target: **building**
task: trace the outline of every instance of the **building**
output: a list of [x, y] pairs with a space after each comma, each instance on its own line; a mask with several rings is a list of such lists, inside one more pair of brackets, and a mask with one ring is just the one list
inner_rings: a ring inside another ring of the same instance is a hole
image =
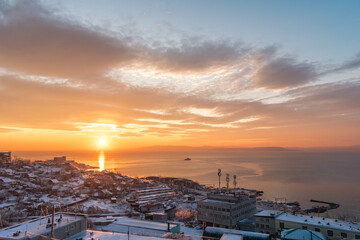
[[198, 214], [197, 216], [199, 223], [205, 226], [209, 226], [225, 228], [235, 228], [236, 226], [242, 219], [247, 218], [251, 219], [256, 212], [256, 198], [241, 194], [208, 194], [206, 199], [202, 200], [197, 203], [197, 210]]
[[78, 239], [87, 240], [101, 239], [104, 240], [130, 240], [128, 239], [135, 240], [165, 240], [169, 238], [166, 238], [154, 237], [148, 236], [130, 235], [123, 233], [102, 232], [100, 231], [86, 230], [88, 231], [84, 231], [66, 239], [64, 240], [80, 240]]
[[180, 233], [180, 225], [178, 224], [163, 223], [157, 222], [140, 220], [124, 217], [120, 217], [113, 222], [106, 226], [98, 227], [98, 230], [109, 232], [127, 233], [141, 235], [146, 236], [158, 236], [160, 237], [169, 232], [172, 233]]
[[0, 163], [10, 163], [11, 159], [11, 152], [0, 152]]
[[[270, 212], [261, 212], [255, 215], [255, 223], [265, 223], [269, 224], [269, 229], [275, 229], [279, 233], [284, 230], [289, 229], [300, 229], [309, 230], [322, 233], [326, 237], [330, 240], [335, 239], [360, 239], [360, 223], [341, 221], [341, 220], [319, 217], [281, 212], [272, 216]], [[255, 229], [259, 232], [262, 232], [261, 224], [260, 227]], [[271, 219], [267, 223], [266, 219]]]
[[58, 213], [54, 215], [54, 224], [52, 224], [52, 217], [51, 215], [26, 222], [6, 228], [0, 230], [0, 240], [26, 240], [24, 239], [38, 240], [47, 239], [51, 237], [52, 233], [52, 227], [54, 232], [53, 237], [59, 239], [64, 239], [83, 231], [86, 230], [87, 224], [87, 219], [86, 215], [78, 214], [64, 214]]
[[243, 231], [232, 229], [228, 229], [213, 227], [206, 227], [203, 233], [203, 239], [214, 240], [214, 239], [227, 240], [233, 239], [234, 240], [270, 240], [270, 235], [268, 234], [259, 233], [253, 232]]
[[319, 232], [311, 231], [312, 230], [298, 229], [290, 229], [282, 231], [281, 235], [281, 239], [284, 240], [296, 240], [301, 239], [322, 240], [326, 240], [328, 239]]
[[266, 233], [274, 235], [278, 233], [277, 229], [275, 227], [275, 218], [284, 212], [273, 210], [264, 210], [254, 215], [255, 219], [255, 231], [258, 232], [262, 233]]

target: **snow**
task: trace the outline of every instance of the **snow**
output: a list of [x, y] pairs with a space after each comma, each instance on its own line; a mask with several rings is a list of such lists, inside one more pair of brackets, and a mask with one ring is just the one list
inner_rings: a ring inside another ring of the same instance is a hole
[[305, 239], [322, 240], [326, 240], [327, 238], [323, 236], [320, 232], [310, 231], [311, 230], [297, 229], [290, 229], [282, 232], [282, 236], [287, 239]]
[[[168, 225], [167, 223], [163, 223], [151, 221], [147, 221], [129, 218], [124, 217], [120, 217], [113, 223], [107, 226], [113, 225], [116, 226], [125, 226], [127, 232], [127, 226], [131, 227], [132, 228], [150, 229], [153, 230], [161, 231], [163, 232], [168, 230]], [[170, 224], [170, 228], [176, 227], [176, 225], [174, 224]]]
[[244, 236], [250, 237], [254, 237], [266, 239], [269, 239], [269, 235], [267, 234], [258, 233], [254, 232], [242, 231], [241, 230], [229, 229], [213, 227], [206, 227], [205, 230], [205, 232], [215, 234], [223, 234], [227, 233], [231, 234], [235, 234], [239, 235], [240, 234]]
[[6, 183], [12, 183], [10, 182], [16, 181], [16, 180], [5, 177], [0, 177], [1, 180]]
[[282, 212], [283, 214], [283, 212], [275, 210], [265, 210], [260, 212], [256, 214], [255, 213], [255, 217], [272, 217], [280, 215]]
[[230, 204], [234, 205], [236, 203], [231, 202], [216, 200], [209, 199], [205, 199], [200, 202], [203, 202], [213, 203], [226, 204]]
[[224, 233], [226, 234], [223, 234], [220, 240], [241, 240], [243, 239], [242, 235], [228, 233]]
[[72, 237], [65, 239], [66, 240], [75, 240], [80, 238], [84, 240], [98, 239], [105, 240], [155, 240], [164, 240], [164, 238], [152, 237], [146, 236], [130, 235], [122, 233], [117, 233], [103, 232], [99, 231], [87, 230], [88, 231], [84, 231], [72, 236]]
[[296, 215], [288, 213], [284, 213], [275, 218], [279, 221], [287, 221], [291, 222], [309, 224], [314, 225], [331, 228], [342, 230], [352, 231], [355, 232], [360, 233], [360, 224], [358, 223], [352, 222], [348, 222], [334, 219], [318, 217], [305, 215], [297, 214]]

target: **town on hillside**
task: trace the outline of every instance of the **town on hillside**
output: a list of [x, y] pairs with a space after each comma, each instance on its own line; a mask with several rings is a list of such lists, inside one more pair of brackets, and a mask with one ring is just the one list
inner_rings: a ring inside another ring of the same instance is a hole
[[[152, 176], [141, 178], [132, 178], [112, 171], [102, 170], [68, 159], [64, 156], [44, 161], [35, 161], [12, 159], [11, 152], [0, 152], [0, 239], [69, 239], [73, 240], [88, 239], [141, 239], [145, 240], [164, 239], [312, 239], [360, 239], [360, 224], [350, 220], [327, 218], [321, 216], [308, 209], [301, 209], [298, 203], [279, 203], [261, 200], [262, 191], [236, 187], [236, 175], [234, 179], [234, 187], [230, 189], [229, 174], [226, 178], [225, 187], [216, 187], [203, 185], [188, 179]], [[317, 210], [325, 211], [338, 207], [333, 202]], [[219, 169], [219, 180], [221, 174]]]

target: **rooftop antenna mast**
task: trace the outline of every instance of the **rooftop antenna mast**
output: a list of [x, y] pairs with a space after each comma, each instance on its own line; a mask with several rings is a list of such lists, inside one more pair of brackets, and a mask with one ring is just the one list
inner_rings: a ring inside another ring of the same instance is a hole
[[238, 177], [235, 175], [232, 177], [234, 178], [233, 182], [235, 190], [236, 188], [237, 182], [236, 178]]
[[227, 188], [227, 192], [229, 192], [229, 186], [230, 176], [227, 172], [226, 176]]
[[219, 185], [219, 192], [221, 192], [220, 184], [221, 170], [222, 169], [218, 169]]

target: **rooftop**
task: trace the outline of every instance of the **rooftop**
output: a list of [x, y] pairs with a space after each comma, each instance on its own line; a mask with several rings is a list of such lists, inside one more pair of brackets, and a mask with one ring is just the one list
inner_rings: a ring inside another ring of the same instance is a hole
[[[144, 232], [148, 233], [159, 234], [162, 232], [166, 232], [168, 229], [168, 225], [167, 223], [163, 223], [151, 221], [147, 221], [135, 219], [124, 217], [119, 217], [121, 218], [117, 218], [117, 220], [110, 224], [106, 226], [102, 227], [102, 230], [112, 232], [122, 232], [124, 233], [129, 231], [132, 233], [144, 233]], [[171, 229], [177, 226], [176, 224], [170, 224], [170, 229]]]
[[[19, 239], [23, 238], [27, 236], [36, 235], [42, 235], [51, 231], [51, 227], [47, 227], [48, 219], [51, 219], [51, 215], [48, 216], [29, 221], [16, 225], [6, 228], [0, 230], [0, 238]], [[55, 216], [55, 223], [56, 221], [55, 229], [64, 226], [85, 217], [83, 215], [67, 214], [63, 214], [62, 220], [58, 222], [61, 214], [57, 213]], [[18, 235], [14, 236], [14, 233], [19, 233]]]
[[88, 231], [83, 231], [69, 238], [65, 239], [66, 240], [75, 240], [81, 238], [79, 239], [88, 240], [96, 239], [107, 240], [156, 240], [164, 240], [164, 238], [155, 237], [143, 236], [133, 235], [129, 235], [129, 239], [127, 234], [123, 233], [103, 232], [99, 231], [87, 230]]
[[259, 212], [256, 214], [254, 215], [257, 217], [272, 217], [277, 216], [283, 213], [282, 211], [272, 210], [264, 210], [260, 212]]
[[360, 233], [360, 224], [358, 223], [352, 222], [348, 222], [334, 219], [311, 216], [298, 214], [282, 213], [276, 219], [280, 221], [282, 220], [287, 221], [299, 223], [309, 224], [314, 225], [326, 227], [333, 228], [341, 230], [353, 231], [354, 232]]

